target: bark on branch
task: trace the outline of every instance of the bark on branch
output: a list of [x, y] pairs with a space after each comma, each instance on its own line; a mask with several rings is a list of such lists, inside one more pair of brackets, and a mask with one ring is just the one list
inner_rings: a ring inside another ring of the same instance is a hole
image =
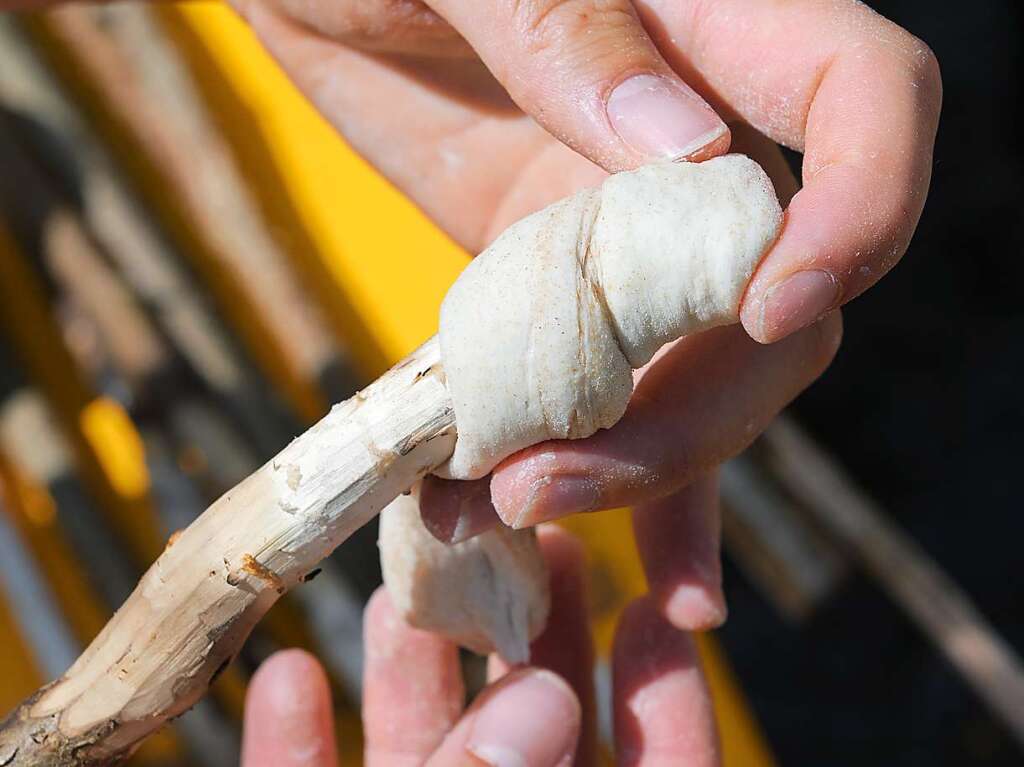
[[366, 389], [340, 405], [251, 476], [220, 498], [183, 532], [171, 540], [122, 607], [69, 670], [21, 704], [0, 726], [0, 767], [113, 765], [127, 758], [140, 741], [195, 703], [238, 651], [251, 630], [281, 594], [300, 582], [320, 561], [397, 496], [450, 457], [455, 443], [455, 422], [436, 339], [429, 341]]

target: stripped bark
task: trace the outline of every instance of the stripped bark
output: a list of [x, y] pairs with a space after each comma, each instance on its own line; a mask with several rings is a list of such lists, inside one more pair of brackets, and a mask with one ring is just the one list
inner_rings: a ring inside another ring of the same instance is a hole
[[254, 474], [223, 496], [168, 546], [139, 583], [132, 595], [68, 672], [23, 703], [0, 727], [0, 766], [113, 764], [126, 759], [141, 740], [195, 703], [239, 649], [258, 620], [283, 593], [300, 582], [329, 553], [403, 491], [451, 456], [455, 440], [455, 422], [436, 339], [432, 339], [361, 393], [339, 405]]

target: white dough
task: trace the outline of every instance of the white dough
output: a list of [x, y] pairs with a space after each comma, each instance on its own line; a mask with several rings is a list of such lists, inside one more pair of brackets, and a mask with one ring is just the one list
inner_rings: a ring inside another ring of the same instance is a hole
[[661, 163], [608, 177], [600, 188], [581, 191], [514, 224], [465, 269], [448, 293], [441, 310], [440, 344], [458, 427], [455, 454], [439, 474], [460, 479], [480, 478], [511, 453], [547, 439], [579, 439], [614, 424], [622, 415], [632, 391], [632, 370], [645, 364], [662, 345], [684, 335], [736, 321], [744, 288], [759, 260], [777, 236], [783, 216], [770, 181], [758, 164], [742, 155], [731, 155], [700, 163]]
[[[458, 430], [454, 454], [441, 473], [459, 479], [480, 478], [511, 453], [544, 440], [583, 438], [621, 418], [633, 389], [632, 370], [645, 364], [661, 346], [684, 335], [736, 321], [740, 299], [757, 263], [777, 236], [783, 217], [770, 181], [756, 162], [735, 154], [699, 164], [658, 164], [609, 177], [599, 189], [585, 190], [514, 224], [465, 270], [446, 297], [441, 312], [440, 345]], [[403, 497], [383, 512], [381, 523], [382, 566], [393, 600], [410, 624], [439, 631], [481, 653], [496, 647], [510, 661], [526, 660], [529, 639], [541, 630], [548, 608], [547, 577], [534, 538], [503, 528], [450, 548], [436, 541], [421, 524], [416, 497]]]
[[541, 632], [547, 619], [549, 604], [547, 571], [533, 530], [516, 531], [500, 525], [463, 543], [447, 545], [436, 540], [422, 524], [417, 494], [415, 490], [411, 495], [400, 496], [381, 512], [379, 542], [384, 581], [396, 609], [410, 625], [444, 634], [455, 642], [481, 654], [497, 651], [509, 664], [525, 663], [529, 658], [529, 642]]

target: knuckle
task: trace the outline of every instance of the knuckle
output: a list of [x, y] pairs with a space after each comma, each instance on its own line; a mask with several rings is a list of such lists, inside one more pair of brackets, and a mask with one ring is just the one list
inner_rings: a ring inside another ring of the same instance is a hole
[[942, 81], [940, 64], [934, 51], [924, 42], [914, 38], [919, 45], [915, 60], [916, 64], [915, 69], [916, 79], [919, 85], [935, 97], [936, 103], [941, 103], [942, 97]]
[[929, 116], [925, 119], [933, 119], [932, 114], [941, 102], [942, 89], [939, 62], [933, 50], [924, 41], [905, 29], [862, 6], [848, 19], [855, 22], [846, 29], [847, 43], [847, 52], [854, 52], [866, 62], [880, 72], [893, 73], [915, 90], [915, 101], [925, 107], [921, 113]]
[[[383, 0], [377, 3], [355, 2], [354, 7], [362, 9], [363, 26], [362, 31], [369, 36], [382, 38], [413, 32], [426, 33], [440, 29], [448, 30], [448, 25], [440, 16], [419, 0]], [[376, 11], [368, 10], [376, 4]]]
[[[375, 49], [390, 49], [396, 46], [400, 49], [414, 41], [424, 37], [431, 38], [450, 34], [450, 28], [437, 14], [417, 0], [375, 0], [368, 2], [357, 0], [340, 0], [324, 5], [301, 0], [271, 0], [288, 16], [346, 45]], [[233, 0], [240, 3], [247, 0]]]
[[907, 80], [920, 95], [920, 100], [930, 100], [937, 104], [941, 101], [942, 90], [941, 71], [938, 59], [931, 47], [921, 39], [899, 27], [897, 37], [889, 51], [891, 55], [890, 60], [894, 57], [900, 72], [904, 72]]
[[638, 25], [632, 6], [622, 0], [514, 0], [512, 8], [512, 20], [517, 32], [525, 42], [528, 52], [533, 55], [543, 55], [554, 50], [563, 55], [567, 49], [574, 50], [603, 46], [609, 41], [619, 39], [624, 33], [628, 36]]
[[900, 29], [900, 38], [897, 44], [895, 54], [898, 64], [906, 75], [907, 80], [919, 95], [919, 100], [931, 102], [937, 106], [941, 102], [942, 90], [941, 70], [937, 56], [928, 44], [908, 31]]

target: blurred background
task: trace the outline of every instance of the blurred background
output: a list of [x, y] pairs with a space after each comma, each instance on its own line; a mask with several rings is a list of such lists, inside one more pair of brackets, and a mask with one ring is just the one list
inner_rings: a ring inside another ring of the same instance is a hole
[[[174, 533], [326, 411], [434, 333], [439, 300], [468, 258], [346, 147], [289, 84], [236, 17], [219, 3], [75, 5], [42, 14], [0, 16], [0, 715], [69, 666]], [[714, 692], [728, 767], [771, 765], [1018, 765], [1024, 756], [1024, 582], [1020, 551], [1024, 520], [1017, 485], [1024, 420], [1018, 375], [1024, 370], [1022, 158], [1014, 115], [1021, 88], [1021, 6], [1009, 0], [971, 4], [895, 0], [870, 4], [926, 41], [938, 54], [946, 90], [931, 195], [910, 252], [890, 276], [847, 310], [844, 344], [834, 365], [753, 448], [722, 471], [728, 624], [700, 641]], [[303, 645], [325, 659], [338, 703], [337, 723], [346, 764], [359, 763], [360, 608], [379, 581], [374, 528], [344, 543], [319, 576], [280, 601], [203, 703], [143, 746], [134, 765], [234, 765], [245, 682], [259, 662], [277, 648]], [[645, 587], [623, 510], [571, 521], [590, 549], [595, 637], [605, 656], [617, 612]]]

